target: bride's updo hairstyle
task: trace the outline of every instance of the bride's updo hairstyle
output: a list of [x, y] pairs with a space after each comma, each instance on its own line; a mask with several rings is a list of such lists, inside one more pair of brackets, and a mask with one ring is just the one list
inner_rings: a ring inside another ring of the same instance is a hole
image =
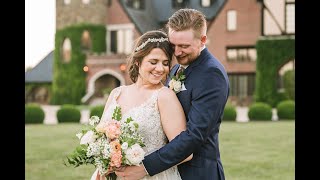
[[159, 48], [162, 49], [168, 58], [169, 62], [169, 69], [171, 68], [171, 64], [174, 50], [173, 49], [168, 39], [168, 37], [166, 33], [162, 31], [158, 30], [153, 30], [145, 33], [136, 40], [133, 51], [129, 57], [127, 58], [128, 64], [128, 71], [130, 78], [134, 83], [137, 81], [139, 73], [139, 68], [144, 57], [148, 55], [151, 51], [151, 50], [155, 48]]

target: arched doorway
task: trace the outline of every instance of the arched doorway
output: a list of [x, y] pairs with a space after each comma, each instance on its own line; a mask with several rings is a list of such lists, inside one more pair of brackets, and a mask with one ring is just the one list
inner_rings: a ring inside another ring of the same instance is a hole
[[91, 105], [101, 105], [105, 104], [108, 95], [107, 93], [111, 91], [113, 89], [122, 85], [125, 85], [125, 80], [123, 76], [117, 72], [113, 70], [109, 69], [105, 69], [96, 73], [93, 77], [91, 77], [88, 83], [88, 89], [87, 93], [81, 100], [83, 103]]

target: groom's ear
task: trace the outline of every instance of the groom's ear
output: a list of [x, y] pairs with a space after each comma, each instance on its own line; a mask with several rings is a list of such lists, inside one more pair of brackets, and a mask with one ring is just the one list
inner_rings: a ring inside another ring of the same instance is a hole
[[201, 44], [202, 46], [206, 44], [207, 38], [206, 34], [205, 36], [204, 34], [202, 37], [201, 35], [200, 41], [201, 39]]

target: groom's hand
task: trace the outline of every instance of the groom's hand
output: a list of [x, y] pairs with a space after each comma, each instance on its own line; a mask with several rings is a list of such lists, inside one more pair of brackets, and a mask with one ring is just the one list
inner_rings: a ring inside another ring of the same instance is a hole
[[147, 175], [147, 172], [146, 172], [144, 167], [143, 164], [139, 166], [127, 166], [120, 169], [117, 169], [115, 172], [117, 176], [121, 177], [121, 179], [130, 180], [137, 180], [142, 178]]

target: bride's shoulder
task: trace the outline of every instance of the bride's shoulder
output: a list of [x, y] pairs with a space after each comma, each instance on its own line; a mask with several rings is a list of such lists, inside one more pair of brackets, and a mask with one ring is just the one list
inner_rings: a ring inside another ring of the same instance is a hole
[[177, 98], [175, 93], [174, 92], [174, 91], [167, 87], [162, 87], [159, 91], [158, 99], [161, 100], [172, 100], [173, 97], [174, 99]]
[[125, 86], [123, 85], [121, 86], [115, 87], [115, 88], [111, 90], [109, 97], [114, 98], [112, 97], [117, 97], [120, 93], [123, 88], [125, 88]]
[[127, 87], [126, 85], [122, 85], [117, 87], [116, 87], [112, 90], [110, 94], [114, 94], [120, 92], [122, 92], [120, 91]]

